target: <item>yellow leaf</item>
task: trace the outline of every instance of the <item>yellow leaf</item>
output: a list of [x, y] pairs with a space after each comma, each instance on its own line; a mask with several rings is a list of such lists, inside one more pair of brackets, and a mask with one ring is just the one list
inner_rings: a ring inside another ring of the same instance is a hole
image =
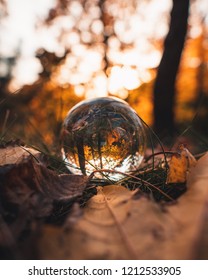
[[189, 152], [187, 148], [186, 148], [182, 145], [180, 145], [179, 150], [180, 148], [180, 153], [178, 154], [174, 154], [171, 159], [169, 163], [169, 169], [167, 179], [167, 183], [182, 183], [186, 182], [187, 176], [188, 171], [189, 173], [190, 168], [196, 165], [196, 160], [193, 155]]

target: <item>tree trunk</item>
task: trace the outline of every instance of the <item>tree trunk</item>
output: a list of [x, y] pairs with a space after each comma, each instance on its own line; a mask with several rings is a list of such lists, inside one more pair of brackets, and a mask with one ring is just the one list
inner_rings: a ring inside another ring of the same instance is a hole
[[109, 61], [107, 54], [108, 50], [108, 40], [111, 35], [112, 31], [113, 30], [109, 31], [108, 29], [109, 25], [109, 20], [112, 20], [108, 14], [107, 13], [105, 9], [106, 0], [99, 0], [98, 4], [101, 12], [100, 18], [102, 22], [104, 27], [103, 38], [104, 53], [103, 57], [104, 67], [103, 69], [105, 74], [107, 75], [107, 70], [110, 64]]
[[161, 61], [159, 66], [155, 83], [154, 88], [154, 128], [156, 133], [161, 137], [171, 137], [175, 134], [174, 112], [175, 90], [175, 84], [177, 73], [179, 66], [181, 55], [184, 45], [187, 28], [187, 24], [189, 8], [189, 0], [173, 0], [173, 7], [171, 13], [170, 28], [164, 43], [164, 50]]

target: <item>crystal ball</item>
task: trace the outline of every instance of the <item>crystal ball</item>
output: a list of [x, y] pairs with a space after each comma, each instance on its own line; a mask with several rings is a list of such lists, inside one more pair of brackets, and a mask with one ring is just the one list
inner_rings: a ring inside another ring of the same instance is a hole
[[[113, 180], [118, 180], [122, 178], [127, 174], [138, 169], [143, 159], [144, 155], [146, 139], [145, 128], [141, 120], [134, 110], [124, 101], [117, 98], [107, 97], [95, 98], [80, 102], [69, 111], [64, 121], [61, 134], [62, 146], [62, 155], [68, 169], [75, 174], [80, 174], [89, 175], [96, 170], [101, 170], [95, 173], [95, 178], [103, 178], [107, 177]], [[111, 170], [111, 173], [105, 170]]]

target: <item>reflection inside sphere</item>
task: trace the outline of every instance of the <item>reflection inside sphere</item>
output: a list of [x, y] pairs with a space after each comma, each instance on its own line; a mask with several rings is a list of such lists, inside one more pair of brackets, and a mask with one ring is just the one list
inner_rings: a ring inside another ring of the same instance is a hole
[[64, 121], [61, 138], [62, 140], [62, 154], [68, 169], [75, 174], [79, 174], [90, 175], [94, 170], [109, 169], [116, 171], [112, 173], [105, 172], [96, 173], [95, 177], [100, 178], [108, 177], [113, 180], [119, 180], [125, 176], [115, 172], [118, 171], [123, 172], [127, 174], [138, 169], [144, 156], [145, 142], [145, 132], [144, 127], [140, 119], [132, 108], [125, 102], [116, 98], [104, 97], [106, 98], [96, 98], [84, 101], [79, 103], [70, 110]]

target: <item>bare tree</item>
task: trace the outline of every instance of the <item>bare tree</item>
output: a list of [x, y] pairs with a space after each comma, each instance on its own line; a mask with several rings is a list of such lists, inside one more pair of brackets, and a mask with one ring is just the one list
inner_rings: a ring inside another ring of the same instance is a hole
[[173, 5], [171, 13], [170, 27], [166, 38], [164, 42], [164, 50], [161, 61], [159, 66], [155, 83], [154, 88], [154, 128], [157, 134], [161, 137], [172, 137], [175, 133], [174, 111], [175, 95], [175, 84], [181, 56], [184, 45], [187, 29], [187, 23], [189, 11], [189, 0], [173, 0]]

